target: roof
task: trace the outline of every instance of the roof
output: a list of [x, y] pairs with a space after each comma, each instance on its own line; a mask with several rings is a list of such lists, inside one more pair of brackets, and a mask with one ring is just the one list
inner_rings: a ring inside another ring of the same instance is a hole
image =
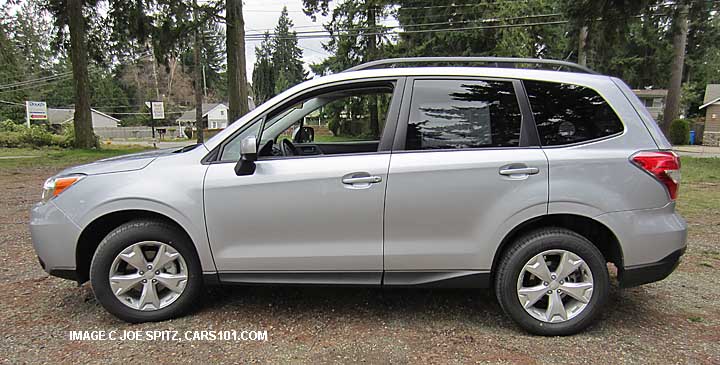
[[[50, 124], [63, 124], [73, 120], [75, 110], [70, 108], [48, 108], [48, 120]], [[98, 111], [94, 109], [91, 109], [91, 113], [103, 116], [116, 122], [120, 122], [120, 120], [116, 118], [102, 112]]]
[[[184, 122], [194, 122], [196, 119], [196, 111], [194, 108], [184, 112], [181, 116], [177, 121]], [[221, 105], [226, 107], [225, 103], [203, 103], [202, 108], [203, 118], [211, 111]]]
[[632, 91], [639, 97], [666, 97], [669, 90], [665, 89], [633, 89]]
[[699, 109], [703, 109], [708, 106], [716, 103], [720, 101], [720, 84], [707, 84], [703, 104]]

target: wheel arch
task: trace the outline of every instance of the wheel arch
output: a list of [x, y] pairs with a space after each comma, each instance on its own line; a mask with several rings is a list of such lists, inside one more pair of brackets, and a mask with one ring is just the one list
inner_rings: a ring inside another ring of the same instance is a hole
[[618, 239], [611, 229], [602, 223], [589, 217], [575, 214], [550, 214], [529, 219], [518, 225], [508, 232], [496, 250], [492, 261], [491, 272], [494, 279], [497, 266], [500, 262], [502, 257], [516, 239], [526, 233], [534, 230], [546, 227], [556, 227], [565, 228], [577, 233], [588, 239], [591, 242], [600, 250], [607, 262], [613, 263], [619, 271], [623, 270], [623, 257], [622, 248]]
[[[123, 224], [135, 220], [150, 220], [161, 221], [174, 227], [191, 242], [193, 241], [190, 235], [178, 222], [164, 214], [153, 211], [140, 209], [130, 209], [118, 211], [110, 212], [96, 218], [84, 227], [80, 235], [77, 242], [75, 255], [76, 259], [76, 277], [79, 285], [89, 280], [89, 274], [91, 262], [94, 254], [101, 241], [113, 230]], [[197, 252], [197, 248], [193, 244], [193, 249]]]

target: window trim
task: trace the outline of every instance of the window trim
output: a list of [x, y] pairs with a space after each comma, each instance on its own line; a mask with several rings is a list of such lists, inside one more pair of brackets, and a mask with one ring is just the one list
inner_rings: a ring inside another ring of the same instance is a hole
[[[530, 116], [532, 123], [535, 127], [538, 145], [543, 149], [554, 149], [580, 146], [611, 139], [624, 135], [627, 131], [627, 127], [625, 122], [613, 105], [613, 104], [609, 102], [605, 96], [595, 88], [585, 85], [570, 82], [566, 82], [545, 80], [518, 80], [522, 83], [525, 94], [525, 98], [530, 112]], [[529, 98], [525, 89], [525, 82], [539, 82], [555, 84], [567, 84], [585, 88], [591, 90], [603, 99], [613, 112], [622, 126], [622, 131], [609, 135], [583, 141], [557, 145], [543, 145], [540, 139], [538, 130], [537, 129], [537, 123], [532, 112], [532, 108], [530, 104]]]
[[[436, 75], [430, 76], [406, 77], [404, 95], [410, 96], [403, 99], [403, 104], [399, 114], [399, 118], [392, 151], [395, 153], [417, 153], [442, 152], [496, 150], [540, 148], [539, 137], [530, 108], [529, 101], [525, 92], [524, 86], [520, 80], [508, 78], [487, 77], [477, 76], [449, 76]], [[449, 80], [484, 81], [495, 81], [508, 82], [512, 83], [520, 111], [521, 116], [520, 129], [520, 140], [518, 146], [496, 147], [450, 148], [444, 149], [406, 150], [407, 127], [411, 110], [412, 101], [414, 94], [414, 83], [419, 80], [432, 80], [445, 81]]]
[[346, 80], [320, 85], [303, 90], [273, 106], [234, 132], [220, 143], [201, 160], [202, 164], [210, 164], [237, 163], [237, 161], [230, 160], [226, 161], [219, 160], [226, 145], [238, 135], [250, 128], [256, 123], [260, 123], [261, 132], [267, 118], [302, 100], [330, 92], [351, 89], [363, 85], [367, 85], [367, 87], [378, 86], [383, 83], [388, 84], [393, 83], [393, 90], [390, 104], [387, 114], [385, 124], [378, 146], [378, 150], [374, 152], [351, 153], [324, 155], [293, 156], [274, 159], [262, 159], [266, 161], [284, 159], [292, 159], [343, 156], [373, 154], [385, 154], [391, 151], [397, 127], [400, 108], [402, 104], [405, 86], [407, 77], [390, 76], [392, 77], [381, 77], [356, 80]]

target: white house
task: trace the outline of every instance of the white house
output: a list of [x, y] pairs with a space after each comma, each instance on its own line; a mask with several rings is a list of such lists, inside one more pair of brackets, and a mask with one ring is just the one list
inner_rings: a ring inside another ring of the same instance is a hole
[[[52, 125], [60, 125], [73, 122], [75, 109], [70, 109], [48, 108], [48, 122]], [[93, 129], [102, 128], [117, 128], [120, 120], [111, 116], [91, 108], [91, 116]]]
[[[227, 127], [228, 123], [227, 119], [228, 107], [223, 103], [206, 103], [202, 105], [202, 115], [208, 129], [223, 129]], [[196, 109], [185, 111], [177, 121], [186, 125], [194, 126]]]

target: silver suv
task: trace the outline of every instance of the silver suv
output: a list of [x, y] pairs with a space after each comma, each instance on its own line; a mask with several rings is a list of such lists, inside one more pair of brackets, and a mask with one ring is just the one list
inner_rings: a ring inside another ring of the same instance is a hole
[[[674, 270], [686, 248], [686, 223], [674, 210], [680, 176], [678, 157], [640, 101], [622, 81], [563, 61], [485, 58], [430, 58], [375, 61], [344, 72], [307, 81], [273, 98], [203, 144], [108, 159], [66, 170], [46, 181], [41, 202], [33, 207], [30, 225], [34, 246], [43, 268], [52, 275], [82, 283], [89, 280], [98, 301], [113, 315], [130, 322], [159, 321], [185, 314], [200, 298], [204, 286], [223, 284], [298, 284], [493, 288], [503, 310], [525, 330], [539, 335], [575, 334], [596, 319], [609, 294], [608, 261], [617, 266], [619, 285], [626, 287], [662, 280]], [[482, 63], [487, 67], [441, 67], [445, 62]], [[566, 71], [537, 69], [539, 64]]]

